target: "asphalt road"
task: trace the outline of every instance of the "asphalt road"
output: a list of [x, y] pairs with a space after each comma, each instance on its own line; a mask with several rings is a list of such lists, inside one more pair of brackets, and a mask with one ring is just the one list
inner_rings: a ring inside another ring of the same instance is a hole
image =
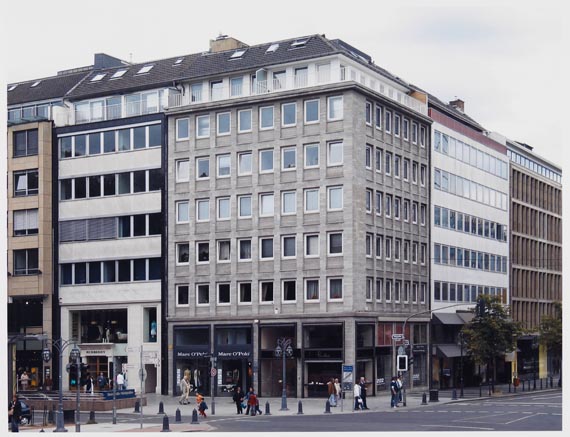
[[[322, 432], [363, 431], [537, 431], [562, 431], [562, 392], [551, 392], [516, 396], [512, 398], [501, 398], [479, 399], [449, 404], [431, 404], [416, 408], [406, 408], [402, 407], [386, 412], [355, 412], [350, 415], [331, 414], [327, 415], [272, 417], [265, 416], [226, 418], [213, 418], [206, 422], [220, 432], [303, 432], [318, 431]], [[355, 415], [365, 415], [366, 419], [356, 419]]]

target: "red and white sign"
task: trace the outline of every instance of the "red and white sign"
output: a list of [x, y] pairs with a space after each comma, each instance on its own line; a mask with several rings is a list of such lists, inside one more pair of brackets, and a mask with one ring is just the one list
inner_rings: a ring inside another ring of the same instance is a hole
[[216, 376], [217, 373], [217, 369], [216, 368], [212, 368], [211, 367], [210, 374], [212, 377]]

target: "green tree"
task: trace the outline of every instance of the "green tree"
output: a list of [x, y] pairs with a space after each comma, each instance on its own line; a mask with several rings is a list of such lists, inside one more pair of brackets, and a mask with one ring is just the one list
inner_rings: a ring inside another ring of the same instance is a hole
[[540, 337], [539, 338], [540, 343], [544, 345], [557, 360], [561, 360], [562, 356], [562, 306], [561, 302], [554, 302], [554, 315], [543, 316], [539, 328]]
[[[516, 347], [516, 339], [522, 332], [520, 324], [511, 319], [509, 308], [503, 305], [499, 297], [495, 296], [480, 295], [478, 299], [478, 303], [474, 311], [475, 317], [462, 328], [468, 353], [477, 364], [482, 365], [492, 366], [493, 372], [493, 380], [496, 381], [496, 359], [503, 357], [505, 353], [512, 352]], [[489, 372], [487, 372], [487, 379], [489, 376]]]

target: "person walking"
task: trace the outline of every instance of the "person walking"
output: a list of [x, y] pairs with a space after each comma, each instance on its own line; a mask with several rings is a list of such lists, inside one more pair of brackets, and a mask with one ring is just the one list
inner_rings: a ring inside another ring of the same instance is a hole
[[243, 414], [243, 408], [244, 394], [241, 389], [241, 387], [237, 386], [235, 390], [232, 398], [236, 405], [237, 413], [238, 414]]
[[107, 382], [107, 381], [102, 371], [97, 379], [97, 382], [99, 390], [99, 391], [103, 391]]
[[401, 403], [402, 403], [402, 392], [403, 382], [401, 376], [402, 375], [398, 375], [396, 382], [397, 382], [398, 390], [398, 396], [397, 406], [399, 406], [398, 404]]
[[208, 408], [203, 396], [199, 393], [196, 396], [196, 402], [198, 406], [198, 408], [199, 414], [205, 418], [207, 417], [206, 413], [206, 409], [208, 409]]
[[20, 379], [22, 391], [26, 391], [28, 389], [29, 379], [30, 379], [29, 376], [25, 370], [24, 371], [21, 376]]
[[354, 384], [353, 395], [354, 393], [354, 410], [357, 410], [362, 409], [361, 389], [361, 386], [358, 384]]
[[188, 371], [185, 371], [183, 378], [180, 380], [180, 384], [181, 395], [179, 399], [179, 404], [183, 404], [184, 405], [188, 404], [189, 400], [188, 400], [190, 392], [190, 388], [189, 373]]
[[22, 413], [22, 409], [21, 404], [16, 393], [14, 393], [12, 402], [10, 402], [9, 407], [9, 414], [11, 425], [11, 432], [19, 432], [19, 426], [21, 419]]
[[397, 402], [398, 404], [398, 391], [397, 378], [393, 375], [390, 386], [391, 394], [391, 408], [396, 408], [398, 407]]
[[361, 388], [361, 394], [360, 396], [362, 400], [362, 409], [364, 410], [368, 410], [367, 403], [367, 390], [365, 377], [361, 377], [360, 380], [359, 384]]
[[338, 378], [335, 378], [334, 380], [335, 392], [335, 396], [336, 402], [335, 406], [337, 406], [341, 396], [341, 387]]
[[332, 377], [328, 383], [327, 382], [328, 394], [329, 397], [328, 400], [331, 407], [336, 407], [336, 398], [335, 393], [336, 391], [333, 378]]
[[125, 382], [124, 377], [122, 373], [118, 373], [116, 377], [117, 390], [123, 390], [124, 388], [124, 384]]
[[90, 374], [88, 374], [86, 379], [85, 392], [86, 393], [90, 393], [92, 396], [94, 392], [94, 382]]

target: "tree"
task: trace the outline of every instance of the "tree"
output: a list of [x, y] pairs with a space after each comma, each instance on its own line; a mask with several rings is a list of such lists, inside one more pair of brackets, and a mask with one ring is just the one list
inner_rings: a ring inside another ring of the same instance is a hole
[[550, 316], [550, 315], [543, 317], [539, 327], [540, 339], [539, 338], [540, 344], [544, 345], [559, 362], [562, 357], [562, 306], [561, 302], [554, 302], [554, 315]]
[[500, 298], [496, 296], [480, 295], [478, 301], [476, 308], [473, 309], [475, 316], [469, 323], [465, 324], [462, 330], [465, 339], [466, 347], [468, 352], [476, 363], [488, 366], [492, 364], [493, 372], [493, 380], [496, 380], [496, 359], [503, 357], [505, 353], [512, 352], [516, 347], [516, 339], [522, 333], [522, 329], [519, 323], [514, 321], [510, 317], [510, 313], [509, 308], [503, 305]]

